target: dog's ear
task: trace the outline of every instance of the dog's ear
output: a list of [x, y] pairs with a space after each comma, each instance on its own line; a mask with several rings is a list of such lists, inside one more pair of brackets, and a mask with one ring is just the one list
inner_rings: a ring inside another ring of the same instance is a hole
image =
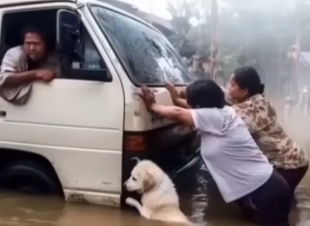
[[158, 178], [155, 174], [148, 171], [144, 176], [143, 181], [143, 185], [145, 193], [146, 192], [150, 190], [156, 186], [157, 183], [158, 185]]
[[134, 157], [129, 160], [135, 160], [137, 165], [141, 160], [139, 158], [135, 157]]

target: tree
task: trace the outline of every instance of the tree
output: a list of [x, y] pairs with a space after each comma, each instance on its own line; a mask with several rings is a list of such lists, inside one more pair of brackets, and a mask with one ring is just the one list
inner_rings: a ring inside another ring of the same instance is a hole
[[[177, 4], [174, 4], [170, 1], [168, 4], [167, 10], [169, 11], [172, 17], [171, 23], [174, 28], [175, 34], [169, 37], [168, 38], [174, 46], [180, 52], [185, 49], [193, 47], [197, 50], [202, 54], [206, 54], [208, 52], [210, 40], [210, 24], [207, 23], [206, 17], [206, 12], [209, 4], [201, 4], [201, 0], [179, 0]], [[210, 0], [203, 0], [207, 3]]]
[[174, 5], [170, 2], [169, 1], [167, 9], [171, 14], [172, 18], [171, 23], [175, 30], [173, 31], [175, 32], [172, 36], [168, 37], [171, 42], [175, 47], [176, 49], [180, 50], [184, 45], [189, 44], [188, 36], [191, 28], [190, 20], [197, 14], [197, 9], [190, 4], [185, 0], [183, 0], [178, 4]]
[[[221, 54], [221, 59], [229, 59], [230, 62], [237, 61], [232, 58], [237, 58], [241, 53], [247, 58], [250, 64], [254, 65], [259, 71], [264, 81], [270, 83], [279, 84], [279, 78], [290, 70], [283, 70], [283, 66], [286, 61], [286, 56], [288, 51], [296, 42], [298, 14], [294, 0], [289, 0], [283, 1], [279, 0], [267, 1], [260, 1], [248, 0], [246, 5], [243, 0], [226, 0], [227, 7], [220, 12], [219, 39], [219, 46]], [[232, 67], [239, 66], [236, 62]]]

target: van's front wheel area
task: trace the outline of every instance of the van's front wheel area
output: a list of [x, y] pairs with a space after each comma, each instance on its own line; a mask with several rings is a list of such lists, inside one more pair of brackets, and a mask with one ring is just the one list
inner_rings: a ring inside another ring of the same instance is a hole
[[1, 169], [0, 174], [0, 188], [3, 189], [8, 190], [30, 194], [37, 195], [41, 195], [41, 194], [45, 195], [58, 194], [60, 193], [58, 184], [55, 181], [47, 168], [46, 168], [41, 164], [37, 162], [29, 160], [16, 160], [18, 161], [13, 161], [9, 163]]

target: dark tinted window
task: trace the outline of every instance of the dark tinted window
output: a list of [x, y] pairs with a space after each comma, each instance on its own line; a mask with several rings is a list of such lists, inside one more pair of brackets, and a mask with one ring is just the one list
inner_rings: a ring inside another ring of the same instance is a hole
[[93, 69], [95, 70], [106, 69], [105, 65], [98, 52], [88, 32], [83, 27], [84, 35], [81, 43], [82, 49], [83, 47], [82, 54], [82, 58], [77, 61], [73, 61], [72, 65], [73, 69], [85, 69], [89, 70]]
[[190, 79], [187, 73], [186, 67], [171, 45], [163, 35], [140, 22], [121, 14], [105, 8], [97, 6], [91, 6], [91, 10], [99, 25], [107, 37], [110, 43], [132, 79], [135, 83], [144, 84], [163, 84], [167, 82], [172, 82], [176, 84], [182, 84], [190, 82]]
[[84, 48], [83, 53], [84, 61], [83, 68], [90, 69], [101, 69], [106, 67], [103, 67], [104, 64], [97, 50], [88, 33], [85, 34], [84, 43]]

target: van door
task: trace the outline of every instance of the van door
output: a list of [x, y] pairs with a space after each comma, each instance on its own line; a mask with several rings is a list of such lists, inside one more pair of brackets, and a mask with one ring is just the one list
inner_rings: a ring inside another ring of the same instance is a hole
[[[25, 105], [19, 107], [0, 99], [0, 111], [5, 112], [0, 120], [0, 148], [9, 148], [36, 153], [45, 157], [53, 164], [68, 198], [77, 191], [99, 193], [97, 194], [111, 193], [119, 195], [121, 192], [122, 146], [124, 108], [124, 96], [121, 83], [109, 59], [91, 27], [82, 16], [81, 21], [81, 30], [79, 40], [80, 59], [72, 59], [71, 65], [63, 65], [62, 76], [47, 84], [40, 82], [34, 82], [31, 96]], [[72, 16], [69, 11], [63, 10], [58, 18], [58, 25], [67, 23], [66, 18]]]

